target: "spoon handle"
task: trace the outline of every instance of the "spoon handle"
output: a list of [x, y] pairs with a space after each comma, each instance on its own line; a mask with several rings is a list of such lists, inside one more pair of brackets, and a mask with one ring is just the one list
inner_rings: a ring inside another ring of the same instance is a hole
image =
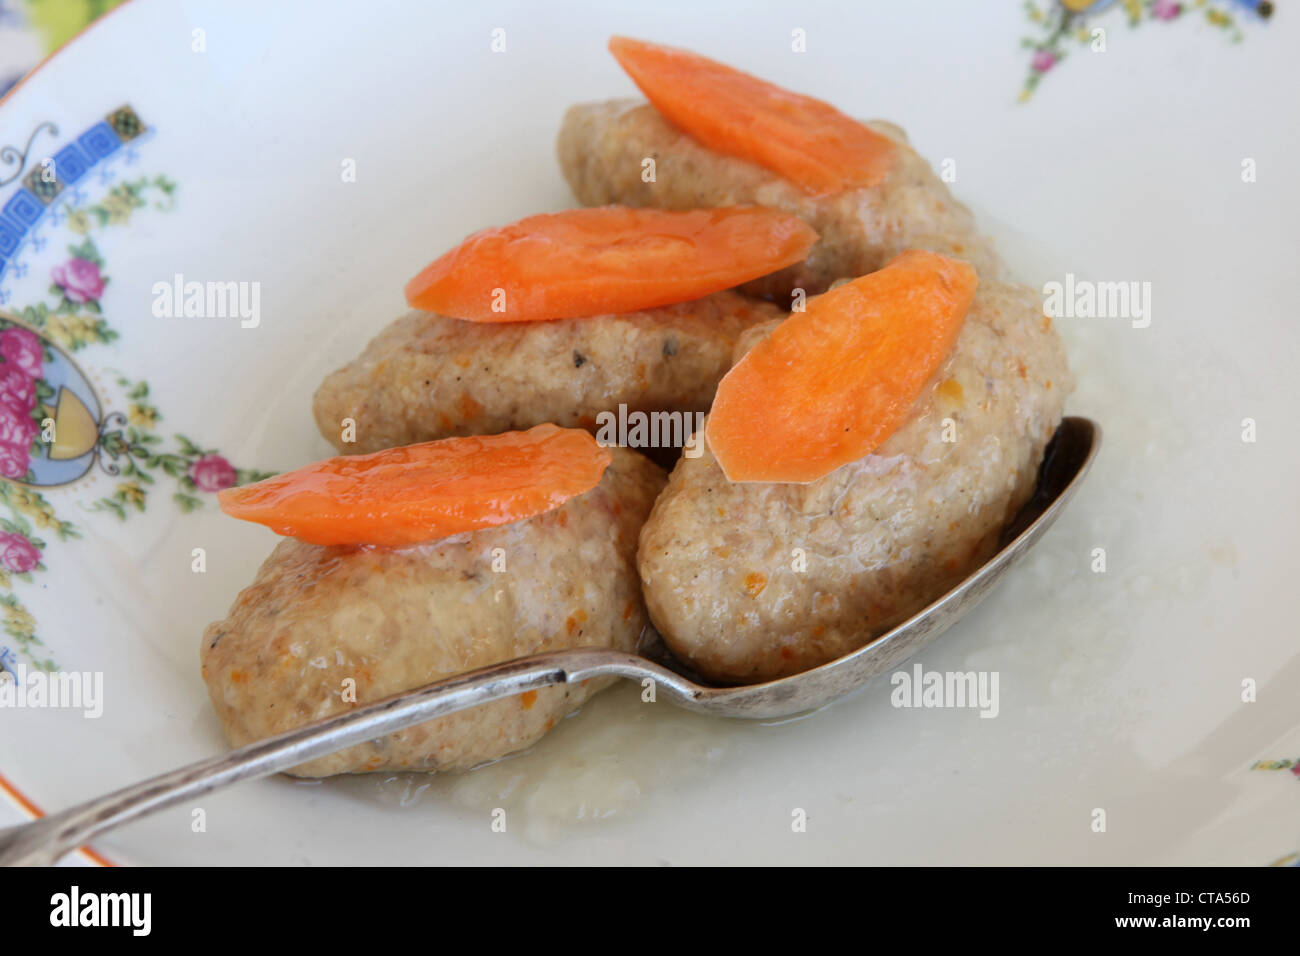
[[0, 830], [0, 865], [49, 865], [97, 835], [158, 810], [238, 782], [282, 772], [308, 761], [450, 713], [547, 686], [575, 682], [602, 675], [657, 676], [658, 669], [636, 656], [611, 650], [578, 648], [525, 657], [447, 678], [256, 742], [236, 750], [173, 770], [32, 822]]

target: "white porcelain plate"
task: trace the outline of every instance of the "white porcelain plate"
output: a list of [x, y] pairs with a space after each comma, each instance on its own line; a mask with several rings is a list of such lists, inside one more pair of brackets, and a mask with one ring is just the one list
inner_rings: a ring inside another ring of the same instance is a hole
[[[1300, 537], [1295, 222], [1299, 213], [1296, 6], [1284, 2], [1266, 19], [1242, 2], [1100, 3], [1066, 22], [1057, 2], [1007, 3], [281, 3], [132, 1], [85, 32], [0, 103], [0, 237], [0, 658], [5, 668], [102, 674], [102, 709], [0, 708], [0, 766], [12, 821], [37, 808], [54, 809], [224, 748], [197, 666], [199, 635], [246, 584], [273, 544], [270, 533], [222, 517], [213, 489], [327, 455], [308, 412], [314, 386], [403, 309], [401, 286], [418, 268], [475, 229], [572, 204], [552, 153], [560, 116], [570, 103], [634, 91], [603, 46], [613, 32], [684, 45], [861, 114], [896, 120], [980, 217], [1021, 279], [1033, 284], [1138, 283], [1130, 314], [1059, 318], [1079, 384], [1069, 409], [1100, 421], [1106, 437], [1096, 469], [1060, 523], [988, 601], [915, 662], [926, 671], [997, 674], [998, 711], [894, 707], [889, 677], [811, 717], [774, 726], [706, 720], [640, 701], [636, 688], [610, 690], [530, 753], [463, 776], [258, 781], [109, 834], [94, 850], [114, 863], [861, 862], [908, 863], [1279, 863], [1300, 852], [1300, 663], [1292, 605]], [[257, 284], [244, 318], [191, 318], [161, 290], [189, 281]], [[53, 447], [34, 433], [47, 418], [57, 425]]]

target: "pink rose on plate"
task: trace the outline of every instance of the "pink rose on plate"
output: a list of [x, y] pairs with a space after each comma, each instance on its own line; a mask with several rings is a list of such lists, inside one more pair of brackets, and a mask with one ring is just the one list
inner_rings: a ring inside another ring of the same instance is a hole
[[37, 399], [35, 381], [15, 365], [6, 362], [0, 365], [0, 403], [25, 414], [30, 412], [35, 406]]
[[65, 296], [74, 303], [83, 304], [89, 301], [97, 301], [103, 294], [105, 283], [97, 264], [82, 258], [73, 258], [53, 268], [51, 274], [54, 283], [61, 287]]
[[1167, 21], [1173, 19], [1178, 16], [1182, 9], [1181, 4], [1172, 0], [1155, 0], [1152, 6], [1152, 13], [1156, 18]]
[[200, 491], [215, 492], [233, 486], [236, 481], [236, 471], [223, 456], [212, 454], [200, 457], [191, 467], [190, 476]]
[[39, 430], [37, 425], [28, 414], [4, 404], [0, 403], [0, 444], [10, 445], [29, 450]]
[[0, 333], [0, 354], [6, 362], [16, 366], [24, 373], [32, 379], [40, 378], [43, 370], [44, 350], [40, 339], [28, 329], [17, 327], [10, 327]]
[[1057, 60], [1055, 54], [1048, 50], [1040, 50], [1036, 52], [1031, 61], [1031, 65], [1034, 70], [1040, 73], [1044, 73], [1051, 69], [1055, 64]]
[[0, 443], [0, 477], [15, 479], [20, 478], [26, 474], [30, 463], [30, 445], [20, 446]]
[[0, 533], [0, 564], [10, 571], [20, 573], [31, 571], [39, 564], [40, 551], [31, 541], [21, 534], [12, 532]]

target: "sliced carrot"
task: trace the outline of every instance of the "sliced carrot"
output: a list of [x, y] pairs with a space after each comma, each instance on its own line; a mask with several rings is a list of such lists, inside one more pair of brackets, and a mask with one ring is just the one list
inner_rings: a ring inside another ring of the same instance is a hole
[[792, 92], [691, 52], [617, 36], [609, 40], [610, 51], [658, 111], [672, 123], [711, 149], [756, 163], [783, 176], [814, 195], [878, 185], [892, 168], [898, 148], [891, 140], [822, 101]]
[[706, 440], [730, 481], [810, 482], [873, 452], [905, 421], [921, 391], [952, 350], [979, 282], [974, 269], [966, 263], [929, 252], [908, 250], [877, 271], [809, 300], [805, 312], [793, 314], [746, 354], [721, 381], [706, 427]]
[[432, 263], [406, 285], [406, 298], [411, 307], [480, 322], [520, 322], [624, 313], [687, 301], [733, 287], [803, 260], [819, 236], [799, 218], [763, 207], [733, 207], [679, 212], [609, 206], [533, 216], [507, 226], [483, 230]]
[[322, 545], [375, 545], [399, 547], [520, 520], [549, 511], [597, 485], [612, 456], [586, 431], [543, 424], [526, 431], [483, 437], [459, 437], [401, 447], [366, 455], [334, 457], [263, 481], [219, 492], [221, 509], [234, 517], [266, 525], [278, 533]]

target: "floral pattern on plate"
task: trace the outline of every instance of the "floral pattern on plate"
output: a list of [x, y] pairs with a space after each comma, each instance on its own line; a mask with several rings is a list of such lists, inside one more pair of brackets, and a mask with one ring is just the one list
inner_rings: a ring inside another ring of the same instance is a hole
[[1165, 23], [1197, 16], [1226, 34], [1231, 43], [1243, 40], [1240, 16], [1244, 14], [1258, 21], [1267, 20], [1275, 10], [1270, 0], [1232, 0], [1228, 3], [1209, 0], [1049, 0], [1045, 3], [1028, 0], [1023, 7], [1037, 35], [1022, 38], [1021, 46], [1032, 52], [1028, 74], [1019, 95], [1020, 102], [1029, 100], [1044, 77], [1065, 59], [1072, 48], [1095, 49], [1098, 42], [1104, 43], [1104, 29], [1100, 42], [1089, 19], [1112, 8], [1122, 8], [1129, 28], [1153, 21]]
[[[56, 670], [56, 663], [39, 635], [36, 620], [17, 595], [18, 586], [32, 584], [45, 569], [44, 556], [51, 542], [80, 539], [83, 529], [62, 515], [74, 504], [89, 512], [108, 512], [123, 520], [145, 508], [162, 477], [171, 481], [171, 501], [184, 513], [203, 506], [205, 498], [226, 487], [267, 477], [267, 473], [235, 467], [218, 451], [177, 432], [167, 439], [158, 431], [164, 415], [152, 402], [148, 382], [114, 372], [126, 411], [111, 410], [73, 356], [115, 342], [120, 336], [105, 316], [101, 300], [111, 281], [108, 265], [92, 235], [100, 229], [128, 227], [137, 211], [171, 211], [177, 184], [163, 175], [134, 176], [119, 181], [106, 163], [100, 170], [101, 191], [92, 199], [87, 185], [93, 165], [111, 159], [148, 130], [132, 108], [124, 105], [48, 158], [33, 149], [41, 135], [58, 135], [54, 123], [39, 124], [23, 150], [9, 149], [4, 158], [19, 169], [4, 179], [5, 186], [22, 180], [10, 196], [0, 196], [0, 279], [26, 277], [25, 250], [40, 252], [50, 241], [45, 225], [68, 235], [67, 256], [51, 267], [46, 297], [15, 308], [8, 304], [14, 293], [0, 285], [0, 629], [8, 640], [0, 644], [0, 667], [11, 671], [20, 661], [42, 670]], [[91, 501], [73, 500], [77, 483], [96, 470], [117, 480], [111, 492]], [[139, 157], [132, 147], [125, 157], [129, 165]]]

